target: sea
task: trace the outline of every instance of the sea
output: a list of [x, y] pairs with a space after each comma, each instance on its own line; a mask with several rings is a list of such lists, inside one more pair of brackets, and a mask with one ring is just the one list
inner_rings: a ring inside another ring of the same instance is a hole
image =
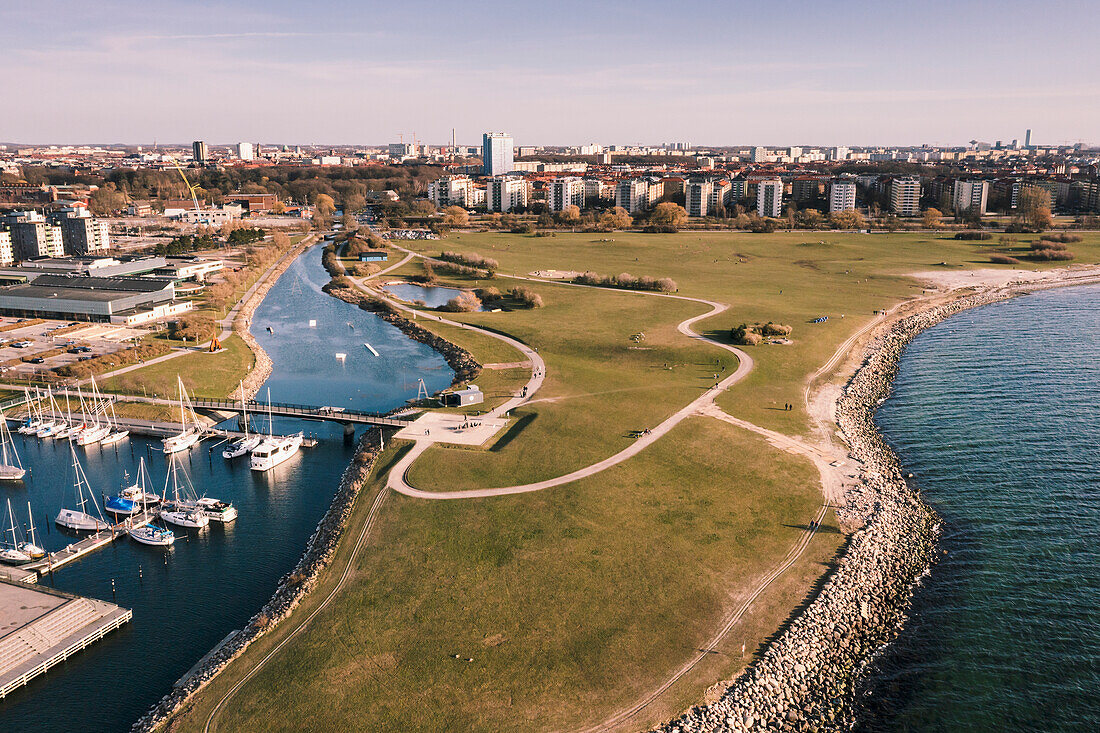
[[1100, 731], [1100, 296], [1100, 286], [1048, 290], [963, 312], [918, 335], [904, 353], [893, 392], [876, 413], [878, 425], [926, 500], [943, 519], [938, 561], [916, 589], [910, 620], [898, 639], [878, 657], [856, 695], [862, 731]]

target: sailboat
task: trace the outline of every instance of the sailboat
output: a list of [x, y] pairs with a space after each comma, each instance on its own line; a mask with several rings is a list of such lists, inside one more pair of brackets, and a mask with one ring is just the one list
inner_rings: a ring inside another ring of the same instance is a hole
[[[127, 527], [127, 532], [131, 538], [140, 543], [152, 546], [170, 547], [176, 539], [174, 533], [165, 527], [161, 527], [149, 522], [141, 526], [134, 526], [133, 519], [129, 518], [126, 523]], [[140, 492], [141, 506], [142, 512], [147, 511], [148, 506], [147, 497], [157, 495], [146, 492], [142, 483], [142, 478], [144, 471], [143, 459], [139, 466], [138, 479], [138, 484], [141, 488]]]
[[193, 407], [190, 411], [193, 418], [189, 428], [185, 408], [185, 402], [190, 406], [190, 401], [188, 397], [181, 378], [177, 376], [180, 399], [181, 432], [167, 437], [162, 440], [164, 454], [171, 454], [188, 449], [200, 441], [203, 436], [203, 430], [194, 417]]
[[252, 450], [250, 458], [250, 468], [255, 471], [267, 471], [281, 464], [297, 453], [301, 446], [304, 436], [302, 432], [287, 436], [274, 435], [270, 401], [270, 389], [268, 391], [269, 432], [267, 436]]
[[57, 404], [53, 396], [51, 388], [47, 387], [47, 398], [49, 401], [49, 409], [51, 417], [49, 421], [42, 424], [35, 433], [38, 438], [50, 438], [55, 437], [64, 430], [68, 425], [61, 419], [55, 419], [53, 417], [61, 414]]
[[[206, 527], [210, 520], [196, 505], [193, 488], [188, 484], [184, 489], [185, 496], [181, 500], [177, 461], [174, 456], [169, 459], [169, 470], [162, 498], [163, 505], [159, 513], [160, 518], [169, 523], [188, 528], [200, 529]], [[168, 483], [171, 483], [173, 500], [168, 502]]]
[[66, 406], [65, 415], [66, 415], [62, 428], [53, 436], [58, 439], [68, 439], [79, 429], [74, 423], [72, 417], [69, 395], [66, 391], [65, 398]]
[[[109, 529], [110, 525], [103, 519], [91, 490], [89, 483], [76, 455], [75, 449], [70, 443], [70, 450], [72, 455], [74, 476], [74, 488], [79, 504], [79, 510], [62, 508], [54, 521], [64, 527], [76, 530], [97, 531]], [[89, 498], [96, 512], [96, 517], [86, 512], [87, 504]]]
[[25, 554], [29, 555], [33, 559], [39, 559], [45, 556], [46, 552], [41, 546], [37, 545], [37, 541], [33, 519], [33, 514], [29, 500], [28, 503], [29, 539], [17, 548]]
[[[93, 388], [93, 392], [89, 399], [91, 414], [91, 423], [86, 418], [82, 430], [70, 439], [75, 441], [78, 445], [88, 445], [98, 443], [106, 437], [111, 431], [110, 425], [100, 421], [101, 406], [98, 391]], [[81, 404], [81, 412], [85, 412], [85, 404], [83, 396], [78, 386], [78, 393]]]
[[[110, 400], [104, 409], [104, 416], [108, 429], [108, 434], [100, 440], [101, 445], [110, 445], [121, 441], [125, 439], [129, 436], [129, 430], [120, 429], [118, 425], [117, 416], [114, 405], [114, 400]], [[94, 391], [98, 392], [93, 378], [92, 383]], [[108, 408], [110, 412], [109, 417], [107, 413]]]
[[9, 481], [21, 480], [27, 472], [22, 466], [9, 430], [6, 418], [0, 410], [0, 480]]
[[240, 381], [240, 387], [241, 403], [242, 409], [244, 432], [244, 437], [237, 440], [232, 443], [222, 451], [223, 458], [230, 460], [241, 456], [252, 451], [261, 441], [261, 437], [253, 435], [250, 437], [248, 429], [248, 414], [244, 396], [243, 381]]
[[120, 496], [145, 506], [160, 504], [161, 497], [154, 492], [148, 491], [148, 474], [142, 456], [139, 460], [139, 468], [136, 482], [130, 485], [128, 475], [124, 475], [123, 486], [119, 492]]
[[[9, 530], [5, 532], [5, 545], [0, 551], [0, 561], [12, 565], [22, 565], [31, 562], [31, 556], [20, 549], [21, 544], [18, 538], [10, 500], [9, 498], [7, 502], [9, 517]], [[7, 544], [6, 537], [10, 530], [11, 541]]]
[[35, 390], [35, 398], [31, 398], [29, 390], [24, 387], [25, 399], [25, 403], [28, 409], [28, 413], [22, 424], [18, 429], [19, 433], [28, 435], [36, 433], [42, 422], [37, 406], [38, 393], [38, 389]]

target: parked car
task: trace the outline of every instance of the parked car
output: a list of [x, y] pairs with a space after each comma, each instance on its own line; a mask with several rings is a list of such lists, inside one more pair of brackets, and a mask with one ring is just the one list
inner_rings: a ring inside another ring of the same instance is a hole
[[45, 362], [45, 358], [41, 357], [34, 357], [29, 360], [29, 363], [36, 364], [41, 364]]
[[78, 361], [85, 361], [90, 360], [94, 357], [93, 356], [85, 355], [78, 357]]
[[25, 348], [31, 346], [33, 342], [24, 340], [25, 341], [16, 342], [10, 345], [16, 348]]

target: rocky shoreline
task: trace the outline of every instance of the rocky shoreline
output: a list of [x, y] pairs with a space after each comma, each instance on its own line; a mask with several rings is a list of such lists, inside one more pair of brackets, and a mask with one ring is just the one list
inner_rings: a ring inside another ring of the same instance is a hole
[[[263, 284], [257, 288], [242, 306], [233, 322], [233, 330], [253, 352], [256, 362], [253, 368], [243, 380], [245, 399], [252, 400], [273, 371], [273, 363], [269, 356], [251, 333], [250, 327], [254, 313], [270, 290], [301, 253], [315, 242], [311, 234], [287, 251], [277, 266], [267, 276]], [[230, 399], [237, 395], [229, 394]]]
[[180, 710], [227, 665], [255, 641], [273, 629], [292, 612], [315, 586], [321, 572], [330, 563], [345, 530], [356, 498], [371, 472], [379, 452], [379, 430], [373, 429], [364, 433], [352, 461], [343, 473], [336, 493], [327, 511], [319, 522], [295, 568], [281, 579], [273, 596], [249, 621], [243, 630], [237, 632], [212, 652], [184, 682], [175, 687], [132, 726], [131, 731], [143, 733], [156, 730]]
[[767, 730], [801, 731], [850, 729], [855, 723], [854, 686], [863, 669], [878, 651], [896, 637], [906, 620], [913, 588], [934, 560], [938, 531], [938, 518], [906, 480], [898, 460], [874, 425], [874, 412], [890, 392], [903, 351], [918, 333], [961, 311], [1012, 297], [1032, 289], [1025, 287], [983, 291], [925, 309], [893, 323], [867, 347], [865, 359], [850, 380], [836, 406], [836, 421], [850, 447], [850, 455], [861, 467], [856, 485], [849, 488], [836, 512], [843, 525], [858, 527], [817, 596], [749, 669], [712, 704], [693, 708], [680, 718], [657, 728], [664, 733]]
[[342, 287], [331, 282], [322, 289], [332, 296], [376, 315], [383, 320], [395, 326], [411, 339], [425, 344], [441, 354], [455, 374], [453, 384], [467, 383], [477, 378], [483, 366], [467, 351], [401, 315], [378, 298], [374, 298], [352, 287]]

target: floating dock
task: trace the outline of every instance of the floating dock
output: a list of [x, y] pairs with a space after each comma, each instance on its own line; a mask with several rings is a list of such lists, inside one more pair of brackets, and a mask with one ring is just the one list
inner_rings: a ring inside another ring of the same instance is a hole
[[0, 579], [0, 699], [13, 691], [131, 620], [133, 611], [103, 601], [75, 596], [36, 586], [29, 586]]

